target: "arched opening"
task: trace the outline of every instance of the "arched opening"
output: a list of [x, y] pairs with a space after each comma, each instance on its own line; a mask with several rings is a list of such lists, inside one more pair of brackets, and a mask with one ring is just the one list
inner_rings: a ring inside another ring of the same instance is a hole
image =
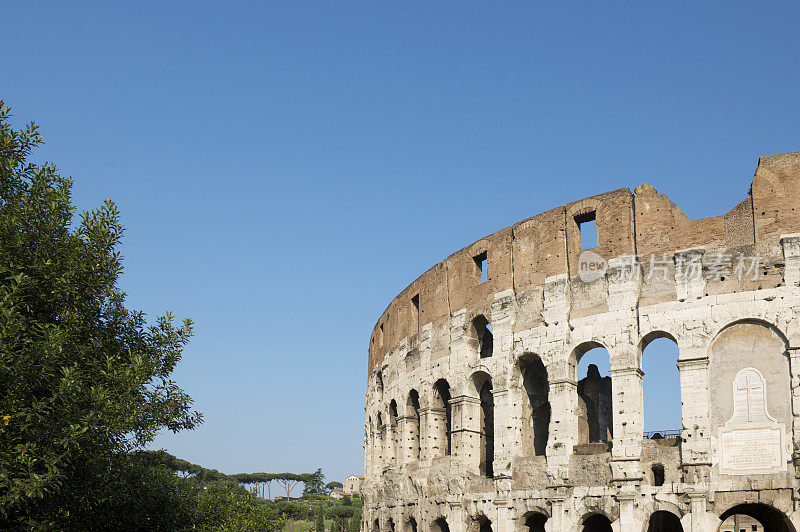
[[445, 518], [440, 518], [435, 520], [431, 527], [433, 532], [450, 532], [449, 526]]
[[584, 532], [612, 532], [611, 522], [604, 514], [593, 514], [584, 520], [581, 530]]
[[383, 397], [383, 389], [384, 389], [382, 376], [382, 372], [378, 371], [375, 378], [375, 391], [378, 401], [381, 401]]
[[678, 516], [668, 511], [657, 511], [652, 513], [648, 521], [648, 525], [647, 532], [683, 532], [682, 525]]
[[394, 522], [392, 518], [389, 518], [388, 523], [390, 532], [395, 532], [395, 526]]
[[609, 375], [610, 361], [610, 356], [607, 350], [595, 341], [581, 345], [574, 353], [572, 362], [576, 367], [577, 376], [586, 375], [577, 382], [578, 406], [578, 444], [584, 444], [612, 441], [613, 419], [612, 396], [612, 380]]
[[659, 435], [665, 438], [678, 438], [682, 429], [680, 378], [677, 363], [679, 355], [677, 343], [669, 334], [660, 331], [656, 331], [644, 337], [641, 344], [642, 354], [643, 386], [644, 430], [646, 438]]
[[412, 517], [407, 521], [406, 528], [406, 532], [416, 532], [418, 531], [416, 519]]
[[659, 463], [651, 465], [652, 481], [653, 486], [663, 486], [665, 481], [665, 473], [664, 466]]
[[732, 507], [720, 516], [722, 523], [718, 529], [719, 532], [739, 532], [743, 527], [749, 532], [753, 531], [760, 532], [796, 532], [795, 528], [784, 513], [768, 505], [756, 503], [746, 503]]
[[478, 520], [478, 532], [494, 532], [491, 525], [491, 521], [485, 516], [480, 516]]
[[398, 411], [396, 402], [394, 399], [390, 402], [389, 409], [389, 425], [388, 430], [392, 461], [395, 465], [399, 463], [398, 455], [397, 428]]
[[[768, 324], [756, 321], [743, 321], [728, 325], [715, 338], [709, 351], [709, 380], [719, 389], [710, 405], [711, 428], [729, 424], [744, 425], [752, 423], [783, 423], [788, 427], [792, 425], [791, 396], [791, 378], [786, 339], [780, 331]], [[761, 453], [765, 456], [779, 456], [780, 445], [771, 445], [769, 450]], [[752, 470], [738, 469], [737, 474], [757, 473], [757, 468]]]
[[377, 517], [374, 521], [373, 526], [373, 532], [380, 532], [380, 525], [379, 520]]
[[520, 360], [519, 367], [526, 397], [522, 400], [522, 432], [523, 454], [527, 456], [545, 456], [549, 435], [549, 429], [551, 410], [549, 400], [549, 382], [546, 368], [538, 356], [526, 353]]
[[489, 322], [483, 315], [478, 315], [472, 322], [474, 336], [477, 341], [477, 348], [480, 358], [487, 358], [493, 356], [493, 336]]
[[408, 433], [408, 443], [409, 447], [408, 451], [412, 461], [420, 459], [421, 449], [420, 426], [420, 405], [418, 392], [412, 389], [409, 394], [407, 401], [406, 409]]
[[382, 414], [379, 412], [376, 417], [377, 423], [377, 455], [379, 467], [381, 468], [384, 466], [385, 432], [386, 428], [383, 422]]
[[492, 381], [490, 376], [482, 372], [477, 374], [473, 377], [475, 388], [478, 393], [480, 401], [480, 423], [479, 427], [480, 437], [480, 456], [479, 471], [481, 475], [489, 478], [493, 478], [494, 445], [494, 403]]
[[541, 513], [532, 513], [525, 517], [524, 525], [528, 532], [545, 532], [545, 524], [547, 520], [547, 516]]
[[451, 403], [450, 405], [451, 396], [450, 387], [446, 380], [440, 378], [434, 385], [433, 393], [434, 397], [434, 407], [440, 410], [440, 414], [436, 421], [436, 442], [440, 447], [439, 456], [446, 456], [451, 454]]

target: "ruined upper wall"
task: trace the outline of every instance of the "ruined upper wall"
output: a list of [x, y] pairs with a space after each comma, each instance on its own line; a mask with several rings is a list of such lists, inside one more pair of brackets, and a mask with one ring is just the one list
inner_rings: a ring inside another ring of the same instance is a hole
[[[391, 302], [374, 327], [369, 346], [369, 370], [382, 361], [386, 353], [406, 338], [412, 348], [426, 323], [448, 328], [453, 311], [466, 309], [472, 314], [490, 315], [493, 295], [508, 290], [516, 294], [530, 292], [533, 298], [540, 297], [545, 278], [565, 274], [571, 279], [577, 277], [578, 259], [581, 252], [579, 221], [595, 216], [597, 233], [597, 247], [590, 249], [606, 259], [633, 254], [643, 257], [657, 256], [692, 247], [717, 248], [735, 248], [748, 245], [777, 244], [781, 235], [800, 231], [800, 152], [760, 157], [748, 196], [724, 215], [691, 221], [666, 195], [660, 194], [646, 182], [632, 192], [625, 188], [590, 197], [544, 212], [487, 236], [454, 253], [415, 280]], [[482, 284], [476, 258], [485, 253], [489, 279]], [[446, 354], [447, 344], [432, 345], [433, 356]], [[640, 306], [648, 303], [647, 295], [643, 294]], [[538, 317], [530, 316], [532, 326]]]

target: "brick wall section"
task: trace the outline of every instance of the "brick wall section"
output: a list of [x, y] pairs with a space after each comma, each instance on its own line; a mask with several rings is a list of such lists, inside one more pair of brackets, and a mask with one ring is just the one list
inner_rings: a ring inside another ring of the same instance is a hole
[[[780, 260], [778, 242], [781, 235], [800, 231], [800, 152], [760, 157], [753, 179], [751, 194], [724, 215], [692, 221], [673, 202], [645, 182], [632, 192], [625, 188], [590, 197], [544, 212], [483, 238], [453, 254], [418, 278], [390, 303], [374, 327], [369, 346], [369, 371], [381, 364], [386, 353], [404, 341], [414, 345], [424, 324], [432, 324], [434, 348], [446, 351], [451, 313], [465, 308], [469, 316], [483, 314], [491, 320], [492, 295], [511, 289], [517, 295], [540, 299], [545, 278], [563, 274], [576, 278], [578, 258], [581, 252], [580, 231], [574, 218], [592, 211], [596, 212], [597, 246], [591, 250], [607, 259], [636, 253], [642, 258], [666, 254], [671, 257], [675, 250], [697, 247], [705, 247], [704, 266], [714, 248], [734, 248], [763, 255], [767, 265], [757, 278], [740, 284], [730, 279], [719, 280], [705, 287], [709, 293], [721, 294], [779, 285], [782, 273], [768, 265]], [[582, 293], [583, 308], [572, 308], [575, 317], [602, 311], [604, 306], [603, 294], [598, 290], [597, 298]], [[674, 299], [675, 293], [662, 287], [657, 293], [643, 289], [639, 305], [644, 306]], [[482, 284], [473, 258], [483, 252], [487, 253], [488, 281]], [[420, 310], [418, 331], [411, 299], [419, 294]], [[541, 317], [529, 316], [530, 323], [535, 323]]]

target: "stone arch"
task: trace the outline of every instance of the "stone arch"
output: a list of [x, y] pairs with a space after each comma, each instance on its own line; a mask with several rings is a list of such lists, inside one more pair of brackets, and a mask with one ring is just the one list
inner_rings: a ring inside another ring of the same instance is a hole
[[788, 343], [782, 331], [771, 323], [758, 319], [745, 319], [732, 322], [722, 327], [710, 343], [708, 350], [709, 364], [709, 386], [720, 391], [711, 403], [709, 414], [712, 428], [723, 426], [734, 419], [735, 407], [735, 392], [734, 381], [741, 372], [746, 369], [754, 370], [762, 376], [766, 403], [762, 406], [776, 422], [785, 424], [786, 430], [791, 430], [792, 423], [791, 400], [791, 377], [788, 353]]
[[756, 520], [763, 526], [765, 532], [796, 532], [796, 529], [784, 512], [781, 511], [772, 506], [761, 503], [742, 503], [734, 506], [728, 509], [719, 516], [722, 522], [717, 530], [722, 531], [727, 520], [737, 515], [744, 515]]
[[405, 523], [404, 530], [406, 532], [418, 532], [418, 527], [416, 519], [413, 517], [409, 517], [406, 521]]
[[530, 456], [545, 456], [549, 435], [549, 427], [551, 412], [549, 400], [549, 381], [547, 369], [539, 356], [531, 353], [525, 353], [519, 358], [516, 369], [523, 392], [523, 398], [521, 406], [522, 432], [522, 445], [523, 455]]
[[475, 519], [473, 526], [470, 527], [470, 531], [475, 532], [493, 532], [492, 522], [486, 515], [482, 514]]
[[379, 403], [383, 398], [384, 385], [383, 380], [382, 371], [378, 370], [375, 376], [374, 388], [376, 399]]
[[443, 517], [439, 517], [432, 522], [431, 527], [431, 532], [450, 532], [449, 523], [448, 525], [447, 519]]
[[393, 399], [389, 402], [388, 413], [388, 424], [389, 444], [391, 451], [392, 462], [396, 465], [399, 463], [398, 452], [398, 411], [397, 402]]
[[610, 362], [610, 354], [605, 346], [597, 341], [591, 340], [578, 344], [572, 351], [569, 358], [569, 377], [577, 382], [577, 406], [578, 414], [575, 421], [578, 425], [578, 444], [584, 444], [611, 441], [613, 424], [612, 391], [612, 381], [610, 376], [602, 377], [596, 364], [590, 364], [587, 369], [587, 375], [582, 379], [578, 380], [577, 370], [580, 360], [589, 352], [595, 349], [605, 350]]
[[487, 372], [479, 371], [472, 374], [472, 380], [475, 391], [480, 401], [479, 422], [480, 444], [480, 452], [479, 471], [481, 475], [489, 478], [493, 478], [493, 464], [495, 452], [494, 439], [495, 430], [494, 423], [494, 403], [492, 381], [491, 377]]
[[[669, 513], [676, 517], [679, 522], [684, 519], [686, 514], [680, 506], [674, 502], [672, 502], [658, 498], [654, 498], [638, 506], [634, 513], [637, 520], [642, 523], [642, 532], [647, 532], [650, 525], [651, 516], [656, 513]], [[670, 518], [664, 518], [674, 522]], [[668, 528], [666, 532], [671, 532]]]
[[542, 511], [528, 511], [518, 521], [518, 525], [517, 529], [521, 532], [546, 532], [545, 524], [548, 519], [548, 515]]
[[493, 357], [493, 349], [494, 341], [490, 322], [484, 314], [479, 314], [471, 320], [468, 330], [468, 335], [473, 351], [477, 353], [480, 359]]
[[594, 512], [586, 515], [580, 520], [580, 524], [578, 529], [582, 532], [612, 532], [612, 521], [605, 513], [599, 512]]
[[420, 408], [419, 395], [416, 389], [411, 389], [407, 397], [406, 406], [406, 436], [408, 447], [407, 452], [410, 461], [418, 461], [421, 457]]
[[665, 431], [682, 431], [682, 422], [680, 376], [677, 365], [680, 358], [678, 342], [672, 333], [662, 329], [656, 329], [642, 336], [637, 348], [637, 366], [642, 372], [643, 429], [646, 434], [656, 431], [663, 437]]
[[683, 532], [683, 527], [681, 523], [680, 516], [670, 511], [664, 510], [655, 510], [647, 519], [643, 532]]
[[452, 427], [452, 408], [450, 403], [451, 397], [451, 390], [448, 381], [442, 378], [437, 380], [433, 385], [431, 406], [435, 409], [431, 429], [439, 450], [438, 456], [447, 456], [451, 454], [452, 450], [452, 441], [451, 437]]

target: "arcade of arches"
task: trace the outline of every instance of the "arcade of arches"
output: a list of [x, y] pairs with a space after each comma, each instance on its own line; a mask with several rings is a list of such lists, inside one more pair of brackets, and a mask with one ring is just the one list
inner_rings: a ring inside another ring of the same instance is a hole
[[[726, 214], [703, 220], [689, 220], [669, 199], [648, 185], [601, 194], [543, 213], [478, 241], [431, 268], [392, 301], [375, 326], [370, 343], [364, 434], [363, 531], [550, 532], [608, 531], [621, 532], [796, 532], [800, 524], [800, 362], [800, 153], [762, 157], [749, 195]], [[590, 251], [603, 258], [599, 275], [582, 276], [580, 223], [594, 219], [598, 245]], [[729, 261], [732, 271], [720, 275], [720, 256]]]

